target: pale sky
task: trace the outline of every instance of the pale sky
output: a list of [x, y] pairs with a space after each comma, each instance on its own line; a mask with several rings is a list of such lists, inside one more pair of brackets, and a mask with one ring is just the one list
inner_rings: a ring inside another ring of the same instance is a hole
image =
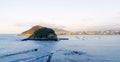
[[[100, 28], [101, 30], [103, 26], [105, 30], [108, 26], [109, 27], [113, 28], [117, 28], [120, 29], [120, 0], [0, 0], [0, 33], [19, 33], [23, 32], [23, 31], [28, 29], [32, 26], [37, 25], [41, 25], [51, 27], [56, 27], [65, 29], [70, 30], [76, 31], [83, 30], [90, 30]], [[105, 27], [106, 26], [107, 26], [106, 28]]]

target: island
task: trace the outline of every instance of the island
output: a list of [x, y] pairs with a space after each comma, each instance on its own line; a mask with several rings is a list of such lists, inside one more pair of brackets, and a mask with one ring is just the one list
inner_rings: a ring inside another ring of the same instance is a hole
[[36, 29], [36, 30], [33, 34], [26, 39], [21, 40], [23, 41], [28, 40], [40, 40], [45, 41], [43, 40], [48, 41], [53, 41], [51, 40], [56, 41], [58, 41], [57, 35], [53, 29], [45, 27], [40, 27], [42, 28]]

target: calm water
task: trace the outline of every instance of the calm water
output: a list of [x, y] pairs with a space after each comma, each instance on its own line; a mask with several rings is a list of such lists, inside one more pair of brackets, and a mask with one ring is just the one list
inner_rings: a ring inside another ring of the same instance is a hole
[[25, 38], [27, 37], [23, 36], [11, 35], [5, 34], [1, 34], [0, 37], [0, 62], [45, 62], [48, 60], [48, 56], [49, 58], [52, 52], [53, 53], [52, 57], [51, 62], [120, 62], [120, 35], [68, 35], [62, 35], [58, 37], [69, 38], [69, 40], [62, 40], [57, 42], [53, 41], [30, 41], [32, 40], [26, 41], [20, 41]]

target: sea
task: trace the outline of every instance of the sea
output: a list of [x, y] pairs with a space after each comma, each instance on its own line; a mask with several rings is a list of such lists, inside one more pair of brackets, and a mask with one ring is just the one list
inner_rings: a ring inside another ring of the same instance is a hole
[[16, 34], [0, 34], [0, 62], [120, 62], [120, 35], [58, 35], [58, 38], [69, 38], [69, 40], [49, 41], [37, 41], [33, 40], [21, 41], [23, 39], [27, 38], [27, 36], [19, 36]]

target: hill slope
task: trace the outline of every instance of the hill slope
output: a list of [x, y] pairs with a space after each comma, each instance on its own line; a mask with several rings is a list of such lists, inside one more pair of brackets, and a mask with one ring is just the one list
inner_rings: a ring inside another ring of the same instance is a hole
[[[42, 28], [44, 26], [35, 25], [37, 26], [34, 26], [28, 30], [24, 32], [23, 32], [20, 34], [18, 35], [25, 36], [29, 36], [33, 34], [36, 30]], [[68, 31], [61, 29], [52, 29], [55, 30], [56, 34], [61, 35], [65, 34], [69, 34], [69, 31]]]

